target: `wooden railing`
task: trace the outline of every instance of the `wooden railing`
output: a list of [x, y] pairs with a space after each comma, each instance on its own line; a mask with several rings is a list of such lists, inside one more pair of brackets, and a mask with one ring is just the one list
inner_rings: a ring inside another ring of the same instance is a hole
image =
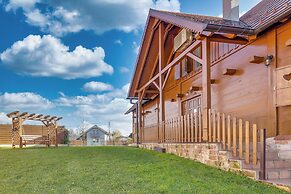
[[210, 109], [208, 115], [209, 117], [208, 142], [221, 143], [222, 145], [222, 149], [226, 150], [231, 151], [233, 156], [244, 160], [248, 165], [252, 161], [253, 164], [256, 165], [258, 160], [257, 156], [258, 154], [258, 148], [259, 136], [258, 129], [256, 124], [252, 124], [251, 125], [249, 121], [245, 121], [236, 117], [215, 111]]
[[142, 131], [142, 136], [141, 140], [142, 142], [151, 143], [155, 143], [159, 142], [158, 136], [159, 128], [157, 124], [153, 124], [151, 125], [145, 126]]
[[260, 139], [257, 126], [256, 124], [252, 124], [248, 121], [245, 121], [236, 117], [215, 111], [210, 109], [208, 113], [209, 127], [208, 126], [207, 140], [203, 140], [202, 114], [199, 109], [197, 112], [178, 117], [175, 117], [159, 124], [155, 124], [142, 127], [140, 143], [197, 143], [202, 142], [217, 143], [221, 143], [223, 150], [231, 151], [233, 156], [237, 158], [244, 159], [247, 164], [252, 163], [256, 166], [258, 159], [258, 143]]
[[200, 110], [196, 112], [189, 114], [183, 116], [175, 117], [159, 124], [147, 125], [142, 128], [141, 137], [141, 142], [144, 143], [189, 143], [202, 142], [202, 115]]

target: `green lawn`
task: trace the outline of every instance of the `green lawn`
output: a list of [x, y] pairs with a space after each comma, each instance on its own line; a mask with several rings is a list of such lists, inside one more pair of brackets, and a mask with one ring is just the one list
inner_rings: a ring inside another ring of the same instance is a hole
[[250, 179], [200, 164], [200, 163], [168, 154], [162, 154], [147, 150], [125, 147], [73, 147], [65, 148], [46, 148], [16, 149], [0, 149], [0, 193], [109, 193], [257, 193], [283, 193], [282, 191], [264, 184], [256, 182]]

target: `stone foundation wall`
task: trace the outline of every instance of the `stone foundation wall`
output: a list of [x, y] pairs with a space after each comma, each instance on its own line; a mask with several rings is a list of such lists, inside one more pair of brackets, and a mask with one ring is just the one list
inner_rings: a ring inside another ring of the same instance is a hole
[[267, 146], [267, 150], [275, 152], [279, 153], [278, 154], [279, 159], [286, 160], [291, 160], [291, 136], [278, 136], [273, 138], [269, 138], [266, 140]]
[[204, 164], [222, 169], [228, 171], [230, 171], [245, 175], [251, 178], [258, 178], [256, 171], [246, 170], [242, 168], [242, 162], [244, 161], [231, 159], [231, 154], [227, 151], [222, 151], [220, 145], [216, 143], [205, 143], [183, 144], [166, 144], [148, 143], [139, 145], [141, 148], [153, 150], [155, 146], [156, 147], [166, 148], [166, 153], [170, 153], [182, 157], [198, 161]]

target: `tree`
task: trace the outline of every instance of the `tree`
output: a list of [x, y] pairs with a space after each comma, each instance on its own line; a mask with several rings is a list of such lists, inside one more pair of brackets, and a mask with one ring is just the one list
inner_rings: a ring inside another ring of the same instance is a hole
[[113, 140], [115, 142], [117, 142], [122, 134], [121, 133], [117, 128], [116, 130], [114, 130], [112, 134]]

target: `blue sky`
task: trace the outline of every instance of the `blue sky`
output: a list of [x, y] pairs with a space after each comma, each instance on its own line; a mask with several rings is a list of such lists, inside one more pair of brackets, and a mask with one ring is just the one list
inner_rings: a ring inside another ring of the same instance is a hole
[[[132, 75], [139, 45], [141, 40], [143, 29], [149, 8], [216, 16], [220, 16], [222, 12], [222, 0], [137, 0], [89, 0], [85, 1], [79, 0], [74, 1], [66, 0], [0, 0], [0, 22], [2, 27], [0, 31], [0, 123], [10, 122], [5, 116], [6, 113], [16, 110], [56, 115], [65, 117], [60, 123], [70, 128], [78, 128], [84, 120], [90, 124], [97, 124], [107, 129], [107, 124], [109, 120], [113, 129], [120, 129], [126, 136], [131, 130], [131, 117], [122, 115], [131, 106], [126, 99], [127, 91]], [[243, 14], [260, 0], [240, 0], [240, 11]]]

